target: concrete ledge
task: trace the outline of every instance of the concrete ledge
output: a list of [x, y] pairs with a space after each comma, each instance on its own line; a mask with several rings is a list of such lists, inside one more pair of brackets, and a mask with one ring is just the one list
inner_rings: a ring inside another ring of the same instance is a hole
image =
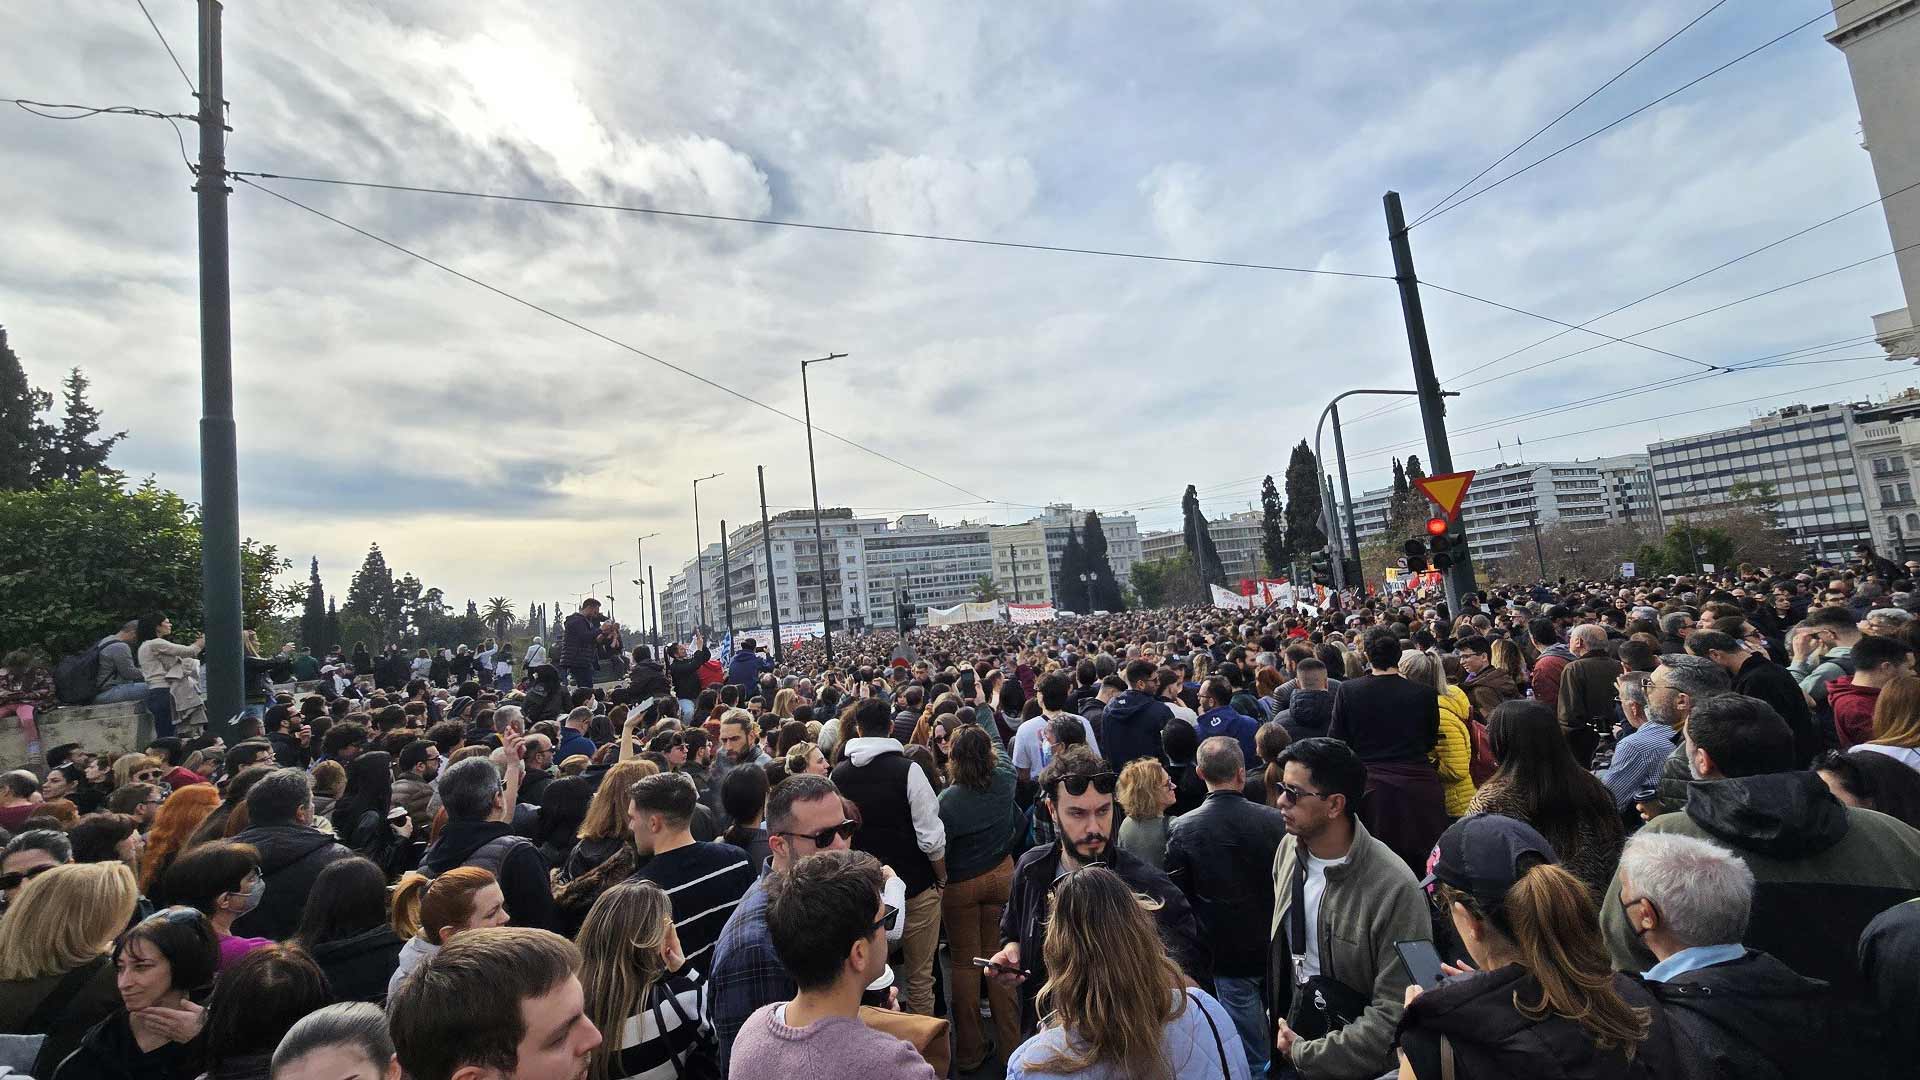
[[101, 705], [60, 707], [37, 715], [36, 720], [40, 736], [42, 756], [38, 759], [30, 758], [25, 732], [16, 716], [0, 717], [0, 766], [8, 769], [44, 765], [44, 749], [72, 742], [92, 751], [131, 751], [146, 746], [155, 736], [151, 719], [140, 702], [121, 702]]

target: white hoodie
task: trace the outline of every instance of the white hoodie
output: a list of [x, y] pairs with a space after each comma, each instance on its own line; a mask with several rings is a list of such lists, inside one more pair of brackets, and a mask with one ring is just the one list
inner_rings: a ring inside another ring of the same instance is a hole
[[[932, 861], [944, 860], [946, 841], [945, 827], [939, 815], [937, 797], [923, 770], [915, 766], [907, 771], [907, 794], [919, 849]], [[855, 767], [864, 767], [885, 753], [903, 753], [904, 747], [898, 740], [888, 737], [859, 737], [846, 743], [846, 757]]]
[[438, 953], [442, 947], [429, 943], [421, 934], [416, 934], [405, 943], [399, 953], [397, 967], [388, 985], [388, 994], [390, 998], [410, 974]]

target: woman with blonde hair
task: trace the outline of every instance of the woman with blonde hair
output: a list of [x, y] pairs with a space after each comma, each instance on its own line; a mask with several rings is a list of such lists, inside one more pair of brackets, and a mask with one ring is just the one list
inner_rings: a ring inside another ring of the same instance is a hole
[[1472, 743], [1468, 725], [1471, 705], [1465, 691], [1447, 681], [1442, 661], [1424, 650], [1403, 652], [1398, 664], [1399, 673], [1411, 682], [1433, 688], [1439, 696], [1439, 738], [1429, 756], [1443, 785], [1446, 814], [1450, 820], [1466, 813], [1476, 791], [1471, 775]]
[[0, 1033], [46, 1035], [31, 1075], [44, 1076], [77, 1047], [88, 1030], [120, 1007], [115, 971], [108, 952], [133, 915], [139, 897], [132, 872], [119, 862], [57, 865], [31, 879], [20, 889], [0, 922]]
[[417, 872], [404, 875], [395, 887], [391, 898], [393, 931], [407, 942], [399, 952], [398, 964], [387, 986], [391, 995], [411, 972], [433, 956], [456, 934], [465, 930], [502, 926], [509, 922], [503, 893], [494, 874], [479, 867], [464, 866], [451, 869], [430, 880]]
[[1167, 813], [1177, 802], [1176, 783], [1157, 759], [1142, 758], [1127, 764], [1122, 770], [1117, 781], [1116, 800], [1126, 815], [1118, 831], [1117, 842], [1120, 847], [1158, 869], [1163, 869], [1170, 825]]
[[112, 769], [115, 789], [134, 783], [160, 784], [169, 769], [167, 762], [161, 758], [140, 753], [129, 753], [121, 756], [114, 761]]
[[1527, 664], [1521, 649], [1510, 637], [1504, 635], [1491, 638], [1490, 660], [1492, 664], [1506, 672], [1518, 687], [1525, 687], [1527, 683]]
[[1873, 739], [1850, 748], [1855, 752], [1871, 752], [1887, 755], [1920, 772], [1920, 676], [1903, 675], [1897, 677], [1880, 691], [1874, 707], [1872, 726]]
[[794, 715], [794, 709], [798, 701], [797, 692], [792, 688], [782, 688], [775, 693], [771, 708], [771, 715], [777, 720], [781, 721], [792, 719]]
[[651, 881], [626, 881], [608, 890], [595, 902], [577, 938], [583, 961], [579, 974], [586, 1014], [604, 1037], [589, 1059], [590, 1080], [621, 1080], [658, 1075], [654, 1070], [666, 1069], [676, 1076], [711, 1074], [717, 1070], [717, 1039], [706, 1020], [706, 990], [696, 969], [687, 969], [672, 916], [671, 898]]
[[1068, 873], [1055, 884], [1043, 951], [1048, 979], [1037, 995], [1042, 1028], [1013, 1054], [1005, 1073], [1009, 1080], [1041, 1075], [1129, 1080], [1248, 1080], [1248, 1059], [1232, 1017], [1209, 993], [1186, 985], [1142, 901], [1117, 874], [1102, 866], [1090, 866]]
[[152, 899], [163, 900], [155, 891], [166, 869], [187, 846], [189, 839], [220, 802], [220, 795], [212, 785], [194, 784], [174, 791], [156, 811], [148, 835], [139, 877], [140, 892]]

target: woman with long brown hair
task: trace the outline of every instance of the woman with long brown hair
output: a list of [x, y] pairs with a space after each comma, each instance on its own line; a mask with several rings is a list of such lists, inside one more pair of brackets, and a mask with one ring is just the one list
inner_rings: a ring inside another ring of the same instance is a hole
[[438, 952], [455, 934], [465, 930], [506, 925], [509, 921], [502, 890], [495, 875], [480, 867], [462, 866], [447, 871], [430, 880], [416, 872], [403, 875], [391, 894], [392, 922], [396, 936], [406, 939], [387, 989], [390, 995], [410, 973]]
[[1035, 1075], [1097, 1077], [1130, 1080], [1248, 1080], [1248, 1062], [1232, 1018], [1212, 996], [1197, 988], [1185, 988], [1181, 971], [1171, 958], [1144, 903], [1117, 874], [1101, 866], [1088, 866], [1063, 876], [1053, 885], [1052, 908], [1043, 943], [1047, 980], [1037, 995], [1042, 1029], [1014, 1053], [1005, 1072], [1009, 1080]]
[[590, 1058], [590, 1080], [615, 1080], [656, 1075], [653, 1071], [667, 1066], [674, 1076], [710, 1074], [716, 1070], [717, 1041], [709, 1024], [703, 1019], [705, 990], [697, 970], [685, 967], [668, 895], [652, 881], [626, 881], [608, 890], [594, 903], [577, 938], [583, 960], [579, 976], [584, 993], [585, 1012], [604, 1037]]
[[154, 892], [167, 868], [188, 844], [189, 838], [220, 802], [220, 794], [212, 785], [196, 784], [183, 787], [169, 795], [156, 812], [148, 834], [139, 876], [141, 894], [161, 903], [168, 902]]
[[1677, 1065], [1669, 1027], [1650, 993], [1632, 977], [1614, 971], [1600, 933], [1590, 892], [1580, 879], [1560, 866], [1547, 840], [1525, 822], [1495, 814], [1474, 814], [1454, 823], [1440, 839], [1433, 873], [1436, 895], [1473, 960], [1470, 966], [1443, 965], [1444, 980], [1431, 990], [1410, 984], [1400, 1027], [1400, 1077], [1404, 1080], [1460, 1080], [1537, 1075], [1632, 1077], [1667, 1077]]

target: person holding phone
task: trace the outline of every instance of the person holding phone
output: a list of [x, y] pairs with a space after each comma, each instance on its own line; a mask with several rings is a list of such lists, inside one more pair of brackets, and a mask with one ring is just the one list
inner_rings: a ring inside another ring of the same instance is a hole
[[1631, 976], [1612, 971], [1584, 882], [1562, 867], [1547, 840], [1525, 822], [1495, 814], [1474, 814], [1455, 822], [1441, 837], [1434, 869], [1426, 880], [1472, 959], [1440, 967], [1444, 978], [1433, 989], [1410, 983], [1398, 1029], [1401, 1078], [1428, 1080], [1485, 1078], [1553, 1074], [1572, 1077], [1662, 1077], [1677, 1075], [1678, 1051], [1664, 1013], [1650, 992]]

